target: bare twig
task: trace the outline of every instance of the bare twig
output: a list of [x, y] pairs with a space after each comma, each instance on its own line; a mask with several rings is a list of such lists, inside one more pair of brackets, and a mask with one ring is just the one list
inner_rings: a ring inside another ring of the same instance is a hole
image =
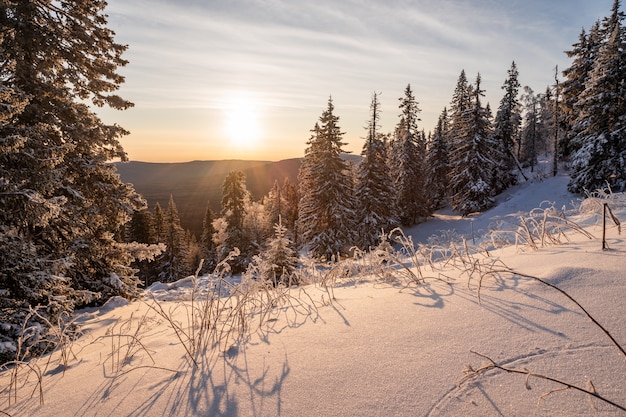
[[479, 368], [474, 370], [471, 366], [467, 365], [465, 372], [466, 375], [459, 381], [459, 386], [468, 380], [483, 374], [494, 369], [498, 369], [508, 373], [510, 373], [526, 375], [526, 381], [527, 387], [529, 378], [532, 377], [553, 382], [563, 386], [563, 389], [554, 390], [542, 395], [539, 399], [543, 399], [555, 392], [563, 390], [571, 389], [575, 390], [602, 401], [622, 411], [626, 411], [626, 407], [612, 401], [597, 393], [594, 388], [588, 389], [582, 388], [570, 383], [545, 375], [534, 373], [526, 369], [520, 370], [499, 365], [492, 359], [488, 356], [472, 350], [470, 352], [485, 359], [490, 363], [484, 365]]
[[522, 277], [535, 280], [557, 291], [563, 295], [579, 307], [582, 312], [599, 328], [605, 333], [605, 334], [619, 350], [626, 359], [626, 352], [622, 346], [618, 343], [608, 330], [597, 321], [580, 303], [565, 291], [554, 285], [540, 278], [531, 275], [525, 274], [508, 269], [509, 270], [495, 271], [493, 272], [500, 273], [508, 273]]

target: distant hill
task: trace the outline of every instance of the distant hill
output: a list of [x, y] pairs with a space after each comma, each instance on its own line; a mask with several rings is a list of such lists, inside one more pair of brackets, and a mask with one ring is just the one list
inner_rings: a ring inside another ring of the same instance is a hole
[[259, 199], [268, 193], [276, 180], [282, 183], [286, 177], [296, 185], [301, 159], [297, 158], [275, 162], [231, 160], [215, 161], [196, 161], [181, 163], [151, 163], [134, 161], [116, 164], [121, 179], [125, 182], [133, 184], [135, 188], [148, 202], [151, 210], [158, 201], [162, 208], [167, 208], [169, 197], [173, 196], [181, 218], [181, 223], [183, 227], [192, 231], [199, 238], [201, 234], [203, 218], [209, 200], [214, 211], [219, 214], [221, 199], [221, 188], [226, 175], [233, 170], [241, 170], [247, 174], [247, 187], [254, 199]]

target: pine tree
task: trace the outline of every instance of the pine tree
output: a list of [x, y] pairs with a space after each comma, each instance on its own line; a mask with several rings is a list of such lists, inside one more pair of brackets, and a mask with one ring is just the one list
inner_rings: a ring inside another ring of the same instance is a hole
[[490, 120], [491, 116], [487, 108], [482, 107], [481, 98], [484, 94], [480, 87], [481, 78], [479, 73], [471, 98], [470, 107], [454, 122], [457, 123], [456, 135], [451, 153], [451, 187], [453, 194], [451, 199], [452, 207], [463, 215], [483, 210], [493, 205], [493, 191], [490, 186], [492, 182], [491, 174], [494, 170], [495, 162], [489, 158], [495, 145]]
[[514, 61], [508, 71], [508, 76], [502, 87], [505, 92], [497, 112], [494, 124], [494, 138], [498, 147], [498, 152], [500, 157], [493, 157], [494, 161], [497, 162], [493, 176], [494, 182], [491, 186], [497, 194], [508, 188], [516, 182], [516, 178], [513, 172], [516, 166], [514, 150], [515, 140], [519, 133], [521, 121], [520, 104], [518, 97], [520, 85], [518, 78], [519, 74]]
[[404, 95], [400, 100], [399, 107], [401, 111], [400, 117], [391, 146], [391, 154], [389, 158], [390, 167], [396, 198], [395, 204], [398, 218], [403, 225], [408, 226], [415, 224], [421, 218], [426, 217], [429, 213], [427, 200], [424, 189], [425, 185], [424, 167], [426, 147], [424, 137], [418, 129], [419, 114], [420, 110], [409, 84], [405, 90]]
[[626, 190], [626, 66], [626, 36], [622, 23], [625, 15], [619, 11], [621, 1], [615, 0], [611, 16], [603, 20], [601, 30], [603, 37], [587, 81], [576, 105], [579, 112], [574, 126], [575, 136], [572, 140], [573, 153], [572, 158], [572, 179], [567, 187], [573, 192], [591, 191], [608, 185], [615, 191]]
[[368, 122], [366, 140], [361, 154], [363, 158], [357, 169], [356, 190], [356, 199], [357, 203], [356, 214], [358, 233], [357, 245], [365, 249], [379, 245], [381, 234], [387, 233], [397, 226], [398, 222], [394, 215], [392, 202], [394, 199], [391, 178], [387, 164], [387, 148], [386, 137], [379, 132], [380, 126], [380, 104], [378, 100], [378, 95], [374, 92], [370, 106], [371, 116]]
[[426, 165], [427, 169], [426, 174], [427, 181], [426, 186], [426, 190], [430, 197], [430, 209], [435, 210], [443, 207], [449, 194], [448, 190], [449, 186], [449, 173], [450, 169], [449, 162], [449, 153], [450, 151], [448, 142], [449, 128], [449, 120], [447, 110], [444, 108], [438, 120], [438, 123], [430, 140], [427, 152]]
[[[0, 7], [2, 27], [0, 38], [0, 58], [2, 73], [0, 91], [25, 98], [18, 106], [12, 106], [9, 116], [4, 118], [0, 132], [0, 146], [7, 151], [0, 154], [0, 207], [0, 232], [8, 235], [13, 244], [27, 248], [18, 260], [4, 258], [5, 262], [24, 264], [23, 274], [4, 277], [3, 296], [7, 304], [19, 305], [20, 312], [28, 305], [63, 312], [74, 307], [102, 303], [112, 295], [135, 296], [139, 282], [130, 266], [131, 255], [115, 240], [134, 211], [143, 207], [145, 203], [130, 185], [122, 183], [110, 161], [118, 159], [127, 160], [118, 138], [127, 133], [121, 126], [104, 124], [87, 104], [125, 109], [133, 105], [114, 94], [124, 79], [116, 70], [127, 63], [121, 56], [127, 47], [114, 42], [114, 32], [107, 28], [106, 2], [99, 0], [79, 0], [70, 2], [42, 1], [4, 1]], [[58, 295], [55, 289], [45, 297], [38, 291], [30, 291], [46, 282], [63, 282], [75, 291]], [[29, 284], [30, 295], [17, 294], [26, 279], [41, 282]], [[67, 300], [62, 307], [51, 307], [61, 296]]]
[[339, 117], [335, 116], [333, 101], [329, 98], [327, 107], [314, 127], [299, 173], [300, 195], [298, 218], [299, 239], [302, 244], [306, 245], [314, 257], [329, 260], [346, 253], [353, 244], [354, 216], [353, 180], [347, 163], [342, 157], [344, 143], [342, 139], [343, 134], [338, 124]]
[[246, 186], [246, 175], [241, 171], [232, 171], [226, 177], [222, 186], [221, 215], [226, 225], [223, 236], [217, 246], [217, 253], [219, 262], [223, 260], [236, 248], [240, 250], [240, 255], [232, 260], [230, 264], [231, 272], [235, 274], [245, 271], [253, 255], [252, 243], [244, 231], [244, 221], [246, 214], [246, 208], [251, 198]]

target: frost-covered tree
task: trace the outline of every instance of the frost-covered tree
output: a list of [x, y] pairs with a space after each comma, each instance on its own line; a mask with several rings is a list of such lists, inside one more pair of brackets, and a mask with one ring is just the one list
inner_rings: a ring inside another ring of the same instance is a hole
[[180, 217], [172, 195], [170, 197], [167, 209], [165, 213], [165, 234], [163, 243], [168, 247], [161, 257], [161, 263], [158, 277], [161, 282], [171, 282], [187, 276], [191, 273], [192, 268], [189, 263], [190, 253], [190, 241], [180, 223]]
[[449, 186], [449, 173], [450, 169], [449, 162], [449, 154], [450, 150], [448, 142], [449, 128], [449, 121], [447, 109], [444, 109], [439, 117], [437, 125], [429, 142], [426, 161], [426, 190], [430, 199], [430, 207], [432, 211], [440, 208], [444, 205], [449, 194], [448, 190]]
[[448, 141], [450, 152], [449, 161], [451, 170], [449, 173], [450, 197], [461, 192], [461, 190], [453, 188], [459, 184], [452, 181], [454, 156], [458, 151], [460, 147], [464, 146], [466, 133], [469, 128], [468, 123], [468, 111], [471, 105], [473, 91], [471, 85], [469, 84], [464, 70], [462, 70], [457, 80], [450, 105], [448, 137]]
[[288, 235], [292, 235], [293, 242], [297, 241], [295, 233], [296, 233], [296, 226], [298, 215], [298, 203], [299, 205], [298, 187], [289, 181], [289, 178], [285, 177], [281, 190], [282, 203], [281, 214], [282, 224], [288, 229]]
[[487, 108], [483, 107], [481, 101], [484, 92], [480, 87], [481, 78], [479, 73], [471, 98], [470, 106], [456, 122], [458, 127], [451, 152], [451, 176], [450, 183], [453, 194], [451, 198], [452, 208], [464, 215], [483, 210], [493, 205], [493, 191], [490, 185], [492, 181], [491, 174], [494, 169], [495, 163], [490, 157], [495, 146], [491, 124], [491, 115]]
[[361, 154], [363, 158], [357, 169], [356, 178], [356, 224], [358, 232], [356, 244], [364, 250], [379, 244], [381, 234], [387, 233], [398, 225], [398, 221], [395, 217], [393, 201], [395, 197], [387, 163], [387, 149], [386, 136], [380, 133], [380, 104], [377, 93], [374, 92], [370, 106], [371, 115], [367, 125], [367, 136]]
[[207, 206], [205, 211], [205, 215], [203, 221], [203, 226], [200, 244], [200, 252], [203, 259], [204, 259], [203, 272], [212, 272], [215, 268], [217, 261], [217, 254], [215, 244], [213, 240], [213, 237], [216, 232], [213, 223], [215, 219], [215, 215], [211, 207], [210, 202], [207, 202]]
[[185, 261], [185, 266], [186, 268], [184, 276], [188, 276], [194, 274], [198, 269], [201, 265], [201, 262], [204, 258], [202, 249], [201, 249], [196, 236], [189, 230], [185, 230], [185, 247], [187, 251]]
[[286, 236], [287, 232], [287, 228], [283, 226], [280, 216], [279, 221], [274, 227], [274, 236], [268, 240], [265, 250], [260, 255], [261, 264], [259, 266], [262, 278], [270, 281], [275, 285], [281, 284], [294, 285], [299, 283], [294, 276], [294, 272], [296, 268], [298, 260], [297, 254], [294, 247], [294, 243]]
[[[127, 63], [121, 56], [127, 47], [114, 42], [114, 32], [107, 28], [106, 2], [101, 0], [78, 0], [69, 2], [41, 1], [3, 1], [0, 6], [2, 25], [0, 36], [0, 92], [23, 98], [18, 104], [2, 103], [3, 120], [0, 130], [0, 208], [0, 233], [14, 245], [25, 248], [23, 252], [3, 253], [4, 264], [20, 264], [19, 273], [3, 274], [1, 309], [12, 309], [17, 318], [28, 306], [37, 306], [51, 317], [83, 305], [102, 303], [112, 295], [135, 296], [139, 281], [130, 267], [131, 253], [115, 240], [134, 211], [143, 207], [145, 203], [130, 185], [122, 183], [110, 161], [127, 158], [118, 139], [127, 132], [118, 125], [107, 125], [100, 120], [89, 105], [126, 109], [133, 104], [114, 94], [124, 79], [116, 70]], [[74, 291], [68, 291], [62, 286], [70, 286]]]
[[166, 225], [165, 212], [162, 208], [158, 202], [155, 205], [153, 212], [153, 217], [154, 231], [155, 241], [158, 243], [164, 243], [166, 239]]
[[231, 272], [236, 274], [245, 271], [253, 255], [252, 243], [246, 234], [244, 228], [244, 220], [246, 216], [246, 208], [249, 204], [251, 198], [246, 186], [246, 175], [241, 171], [232, 171], [226, 177], [222, 186], [221, 216], [224, 220], [225, 228], [220, 234], [220, 230], [216, 226], [216, 235], [220, 235], [217, 241], [217, 249], [218, 261], [222, 261], [237, 247], [241, 254], [230, 262]]
[[466, 112], [471, 107], [472, 103], [473, 90], [470, 84], [469, 84], [464, 70], [462, 70], [459, 76], [453, 95], [450, 106], [449, 116], [450, 118], [449, 135], [452, 145], [456, 142], [456, 138], [460, 136], [467, 128], [466, 124], [467, 120]]
[[615, 0], [611, 16], [603, 20], [601, 30], [603, 37], [587, 81], [576, 105], [578, 112], [574, 127], [575, 136], [572, 140], [572, 179], [567, 187], [573, 192], [591, 191], [608, 185], [615, 191], [626, 190], [626, 65], [626, 35], [622, 22], [625, 15], [619, 11], [621, 1]]
[[298, 212], [298, 200], [297, 187], [290, 182], [288, 177], [285, 177], [282, 187], [277, 180], [264, 200], [265, 213], [268, 224], [277, 224], [280, 217], [282, 219], [281, 223], [288, 229], [288, 235], [293, 236]]
[[141, 243], [156, 243], [154, 216], [147, 208], [134, 212], [131, 220], [128, 224], [127, 241], [133, 241]]
[[556, 140], [555, 135], [559, 133], [555, 131], [557, 121], [556, 119], [558, 115], [554, 112], [556, 108], [554, 94], [551, 87], [547, 86], [544, 94], [538, 95], [539, 105], [539, 136], [541, 139], [538, 145], [538, 152], [547, 155], [551, 151], [555, 149], [554, 142]]
[[573, 151], [571, 144], [572, 138], [576, 135], [574, 129], [579, 111], [577, 104], [588, 80], [601, 41], [600, 21], [597, 21], [592, 28], [588, 35], [583, 28], [579, 37], [579, 41], [573, 45], [573, 49], [566, 52], [567, 56], [573, 59], [569, 68], [564, 70], [562, 74], [566, 77], [561, 86], [561, 92], [563, 99], [561, 105], [563, 112], [563, 122], [566, 134], [560, 144], [560, 151], [564, 157], [569, 157]]
[[[147, 244], [154, 244], [158, 243], [155, 230], [154, 217], [148, 208], [139, 210], [134, 213], [131, 220], [128, 224], [128, 228], [126, 241], [131, 242], [135, 242]], [[158, 263], [146, 259], [141, 261], [137, 260], [131, 265], [138, 270], [137, 275], [145, 286], [153, 282], [157, 274], [155, 268]]]
[[307, 246], [313, 257], [330, 260], [338, 255], [344, 255], [353, 244], [354, 232], [354, 195], [352, 174], [348, 165], [341, 155], [346, 152], [341, 148], [346, 144], [342, 141], [343, 133], [338, 125], [339, 117], [335, 115], [333, 101], [329, 98], [327, 107], [313, 129], [299, 172], [300, 196], [298, 216], [299, 242]]
[[282, 194], [282, 189], [277, 179], [274, 183], [264, 200], [264, 206], [266, 217], [271, 224], [277, 223], [282, 214], [284, 207], [284, 200]]
[[419, 114], [421, 110], [409, 84], [404, 91], [404, 96], [400, 98], [400, 119], [396, 127], [395, 132], [390, 148], [389, 162], [396, 198], [395, 204], [398, 217], [402, 225], [409, 226], [414, 224], [421, 218], [426, 217], [429, 213], [427, 196], [425, 192], [425, 179], [424, 168], [426, 147], [424, 135], [418, 129]]
[[521, 145], [520, 153], [522, 161], [530, 166], [532, 173], [537, 162], [538, 150], [543, 139], [540, 115], [540, 96], [537, 96], [530, 87], [525, 86], [522, 98], [524, 109], [524, 120], [521, 135]]
[[249, 199], [245, 207], [244, 228], [244, 233], [251, 245], [252, 255], [259, 253], [266, 241], [272, 233], [265, 208], [263, 204]]
[[494, 182], [492, 186], [495, 192], [499, 193], [508, 188], [516, 182], [516, 176], [512, 173], [516, 166], [514, 148], [515, 142], [520, 130], [521, 120], [519, 94], [520, 84], [518, 80], [519, 73], [514, 61], [508, 71], [508, 76], [501, 88], [505, 91], [496, 114], [494, 125], [494, 136], [500, 157], [493, 160], [497, 163], [493, 177]]

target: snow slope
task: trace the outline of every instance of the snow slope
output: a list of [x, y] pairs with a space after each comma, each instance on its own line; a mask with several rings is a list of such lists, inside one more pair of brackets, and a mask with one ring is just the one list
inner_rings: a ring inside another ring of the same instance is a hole
[[[550, 376], [586, 388], [591, 380], [598, 394], [626, 406], [626, 357], [582, 311], [561, 293], [530, 278], [512, 274], [484, 277], [478, 299], [478, 281], [451, 263], [423, 270], [428, 279], [421, 287], [367, 277], [349, 278], [332, 290], [336, 299], [329, 305], [328, 292], [321, 286], [306, 287], [307, 300], [318, 300], [310, 315], [283, 315], [270, 320], [271, 328], [243, 345], [232, 345], [202, 355], [197, 367], [191, 366], [171, 326], [149, 309], [145, 300], [131, 303], [115, 299], [101, 309], [83, 312], [80, 318], [84, 335], [73, 343], [66, 370], [54, 354], [41, 381], [44, 405], [40, 405], [39, 388], [33, 372], [27, 382], [20, 380], [15, 398], [9, 400], [10, 372], [0, 375], [0, 411], [14, 416], [516, 416], [618, 416], [626, 413], [571, 389], [541, 396], [561, 386], [538, 378], [492, 370], [459, 384], [468, 365], [475, 369], [488, 362], [473, 351], [489, 357], [503, 366]], [[490, 259], [475, 254], [476, 266], [489, 264], [546, 280], [573, 295], [613, 336], [621, 346], [626, 346], [626, 305], [623, 301], [626, 294], [626, 243], [613, 225], [607, 234], [610, 250], [602, 251], [597, 217], [588, 213], [577, 218], [595, 238], [570, 233], [568, 243], [531, 250], [513, 246], [490, 252]], [[490, 223], [529, 211], [546, 200], [567, 206], [575, 198], [565, 192], [566, 177], [559, 177], [517, 187], [502, 198], [499, 205], [486, 213], [468, 218], [459, 218], [443, 211], [435, 220], [411, 229], [415, 241], [423, 242], [441, 230], [454, 229], [467, 236], [488, 229]], [[179, 284], [152, 288], [166, 309], [179, 307], [191, 287], [188, 279]], [[626, 220], [626, 206], [614, 204], [618, 217]]]

